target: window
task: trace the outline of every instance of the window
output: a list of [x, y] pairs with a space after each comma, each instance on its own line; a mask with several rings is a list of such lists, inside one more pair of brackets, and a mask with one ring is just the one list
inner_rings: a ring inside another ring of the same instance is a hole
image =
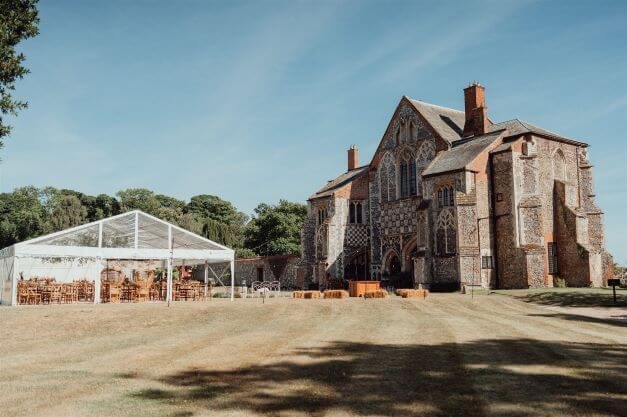
[[496, 201], [498, 202], [502, 202], [503, 200], [503, 194], [501, 193], [497, 193], [496, 196]]
[[416, 179], [416, 165], [414, 157], [411, 155], [407, 155], [400, 164], [400, 175], [401, 197], [404, 197], [416, 195], [417, 188]]
[[452, 255], [456, 253], [457, 245], [457, 232], [455, 218], [452, 210], [448, 209], [442, 211], [439, 216], [437, 224], [436, 237], [436, 251], [438, 255]]
[[360, 202], [350, 202], [349, 205], [349, 223], [354, 224], [362, 224], [363, 222], [363, 214], [362, 203]]
[[550, 242], [547, 244], [548, 258], [548, 270], [549, 268], [548, 274], [555, 275], [559, 273], [558, 270], [557, 248], [557, 244], [554, 242]]
[[257, 267], [257, 281], [263, 282], [264, 280], [264, 268], [262, 267]]
[[452, 186], [448, 187], [444, 187], [439, 189], [437, 193], [438, 203], [439, 207], [454, 206], [455, 202], [455, 194]]
[[317, 211], [318, 218], [317, 219], [318, 225], [319, 225], [323, 224], [326, 218], [326, 208], [320, 207]]
[[492, 256], [482, 256], [482, 269], [493, 269], [493, 260]]

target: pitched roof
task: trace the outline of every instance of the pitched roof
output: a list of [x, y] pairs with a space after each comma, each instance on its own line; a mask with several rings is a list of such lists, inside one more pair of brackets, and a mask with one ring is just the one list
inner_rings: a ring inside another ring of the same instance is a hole
[[408, 98], [410, 102], [416, 109], [437, 132], [444, 139], [450, 143], [454, 141], [458, 140], [462, 137], [465, 120], [465, 113], [462, 111], [439, 106]]
[[544, 137], [581, 146], [587, 146], [586, 143], [568, 138], [563, 136], [518, 119], [513, 119], [495, 124], [493, 124], [490, 130], [495, 131], [505, 129], [509, 131], [508, 137], [517, 136], [529, 133], [538, 135]]
[[332, 195], [334, 191], [343, 186], [349, 183], [354, 180], [369, 169], [369, 165], [364, 165], [364, 166], [345, 172], [340, 175], [334, 179], [329, 181], [325, 186], [315, 193], [309, 197], [310, 200], [318, 198], [325, 197]]
[[423, 172], [422, 176], [427, 176], [465, 169], [469, 164], [473, 162], [475, 158], [503, 134], [503, 130], [486, 134], [459, 141], [454, 144], [451, 149], [440, 153]]

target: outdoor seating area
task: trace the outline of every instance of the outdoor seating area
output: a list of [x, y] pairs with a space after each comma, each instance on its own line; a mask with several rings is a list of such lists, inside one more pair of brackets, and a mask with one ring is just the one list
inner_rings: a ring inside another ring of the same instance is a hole
[[[167, 278], [162, 274], [158, 275], [153, 269], [145, 272], [136, 271], [132, 281], [120, 270], [107, 268], [101, 272], [101, 302], [106, 303], [161, 301], [167, 300]], [[179, 272], [183, 278], [173, 281], [172, 301], [196, 301], [205, 300], [211, 296], [211, 285], [207, 284], [206, 293], [204, 284], [198, 281], [190, 279], [185, 267], [180, 267]]]
[[18, 304], [25, 305], [50, 304], [62, 304], [84, 302], [93, 302], [94, 292], [94, 283], [85, 279], [74, 281], [70, 283], [60, 283], [51, 277], [33, 277], [27, 280], [18, 280]]
[[[138, 210], [134, 210], [114, 216], [17, 243], [0, 250], [0, 305], [36, 304], [57, 304], [82, 302], [103, 303], [128, 303], [158, 301], [201, 301], [213, 296], [211, 286], [215, 281], [226, 287], [222, 279], [230, 279], [230, 290], [227, 294], [233, 301], [235, 297], [234, 274], [234, 251], [224, 246]], [[272, 294], [278, 293], [280, 289], [278, 285], [259, 289]]]

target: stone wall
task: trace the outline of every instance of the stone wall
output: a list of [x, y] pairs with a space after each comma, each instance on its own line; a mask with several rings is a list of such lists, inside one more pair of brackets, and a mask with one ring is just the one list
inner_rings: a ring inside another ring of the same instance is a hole
[[264, 281], [280, 281], [282, 289], [288, 290], [302, 287], [302, 284], [297, 286], [297, 276], [300, 264], [300, 260], [299, 256], [285, 255], [275, 256], [235, 259], [235, 271], [236, 285], [244, 285], [251, 286], [251, 283], [258, 280], [258, 270], [263, 270]]

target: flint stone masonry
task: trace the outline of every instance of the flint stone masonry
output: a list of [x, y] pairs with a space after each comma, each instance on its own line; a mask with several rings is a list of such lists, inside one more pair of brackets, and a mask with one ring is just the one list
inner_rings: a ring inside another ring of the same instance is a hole
[[254, 281], [258, 281], [258, 277], [259, 271], [262, 271], [263, 277], [263, 281], [279, 281], [281, 285], [281, 289], [289, 290], [298, 288], [297, 281], [297, 275], [301, 261], [300, 256], [284, 255], [282, 256], [274, 256], [250, 258], [241, 258], [235, 260], [235, 269], [236, 285], [245, 285], [250, 286]]
[[[553, 286], [559, 278], [571, 286], [599, 286], [612, 276], [612, 257], [604, 248], [603, 214], [595, 202], [592, 167], [586, 143], [567, 138], [517, 119], [492, 124], [488, 118], [483, 86], [473, 85], [467, 89], [465, 106], [471, 113], [446, 108], [403, 97], [396, 108], [370, 163], [357, 168], [357, 148], [348, 150], [349, 169], [310, 197], [308, 217], [302, 229], [303, 253], [300, 266], [301, 286], [325, 287], [329, 281], [340, 282], [345, 279], [344, 268], [356, 256], [365, 256], [370, 277], [395, 284], [395, 276], [409, 276], [414, 286], [457, 288], [467, 285], [478, 285], [485, 288], [536, 288]], [[348, 222], [351, 202], [361, 202], [363, 209], [363, 224]], [[556, 246], [556, 256], [550, 260], [556, 270], [549, 271], [549, 245]], [[327, 218], [319, 225], [317, 214], [321, 206], [327, 207]], [[414, 183], [416, 192], [410, 192]]]

